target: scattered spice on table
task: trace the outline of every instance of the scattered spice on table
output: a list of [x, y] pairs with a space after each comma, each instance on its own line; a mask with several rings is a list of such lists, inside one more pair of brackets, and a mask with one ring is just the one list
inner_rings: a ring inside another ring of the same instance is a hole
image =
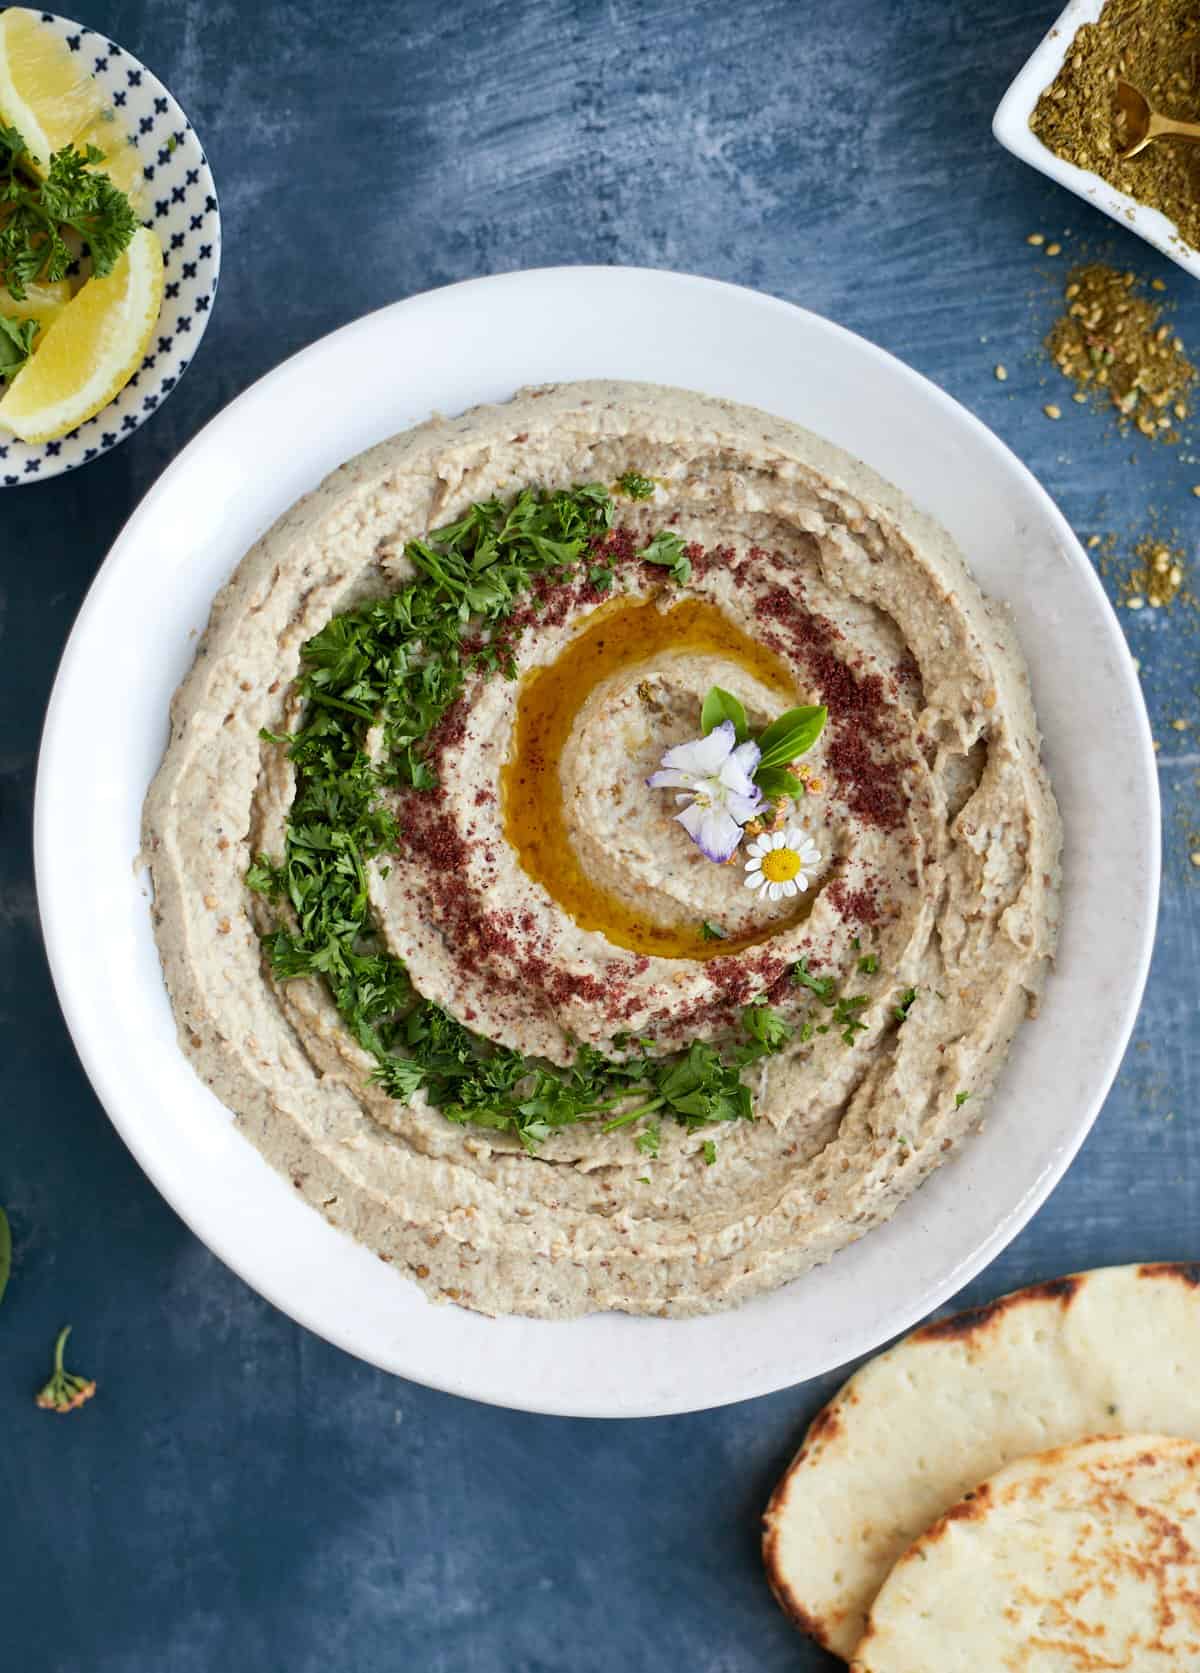
[[1123, 600], [1129, 609], [1141, 608], [1143, 604], [1153, 609], [1170, 607], [1180, 595], [1186, 579], [1186, 555], [1183, 546], [1172, 546], [1157, 536], [1150, 534], [1141, 538], [1134, 547], [1134, 563], [1122, 585]]
[[1133, 82], [1163, 115], [1182, 120], [1200, 120], [1200, 7], [1195, 0], [1108, 0], [1097, 21], [1080, 27], [1052, 84], [1043, 92], [1029, 122], [1033, 132], [1050, 150], [1073, 164], [1092, 171], [1140, 202], [1159, 210], [1175, 224], [1184, 243], [1200, 247], [1200, 148], [1164, 140], [1125, 161], [1117, 154], [1127, 142], [1115, 95], [1119, 77]]
[[1115, 407], [1120, 418], [1149, 438], [1178, 442], [1177, 422], [1187, 417], [1198, 370], [1188, 359], [1182, 342], [1162, 316], [1161, 305], [1147, 295], [1134, 274], [1097, 262], [1072, 268], [1063, 292], [1064, 310], [1046, 338], [1046, 349], [1057, 368], [1077, 385], [1077, 392]]

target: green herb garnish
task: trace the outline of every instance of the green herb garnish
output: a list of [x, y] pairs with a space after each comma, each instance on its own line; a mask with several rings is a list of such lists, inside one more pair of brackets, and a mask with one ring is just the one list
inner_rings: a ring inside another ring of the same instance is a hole
[[864, 995], [849, 997], [838, 997], [833, 1008], [833, 1024], [842, 1030], [842, 1039], [848, 1045], [852, 1044], [857, 1033], [865, 1031], [868, 1026], [859, 1019], [860, 1011], [869, 1004], [869, 997]]
[[749, 724], [744, 706], [736, 696], [717, 686], [712, 686], [703, 700], [701, 711], [701, 732], [705, 737], [727, 720], [733, 723], [738, 743], [744, 741], [749, 736]]
[[[581, 1120], [599, 1120], [607, 1133], [654, 1115], [691, 1127], [753, 1116], [750, 1093], [738, 1071], [746, 1063], [781, 1047], [787, 1025], [769, 1008], [744, 1012], [747, 1040], [722, 1050], [704, 1041], [661, 1055], [653, 1039], [623, 1040], [616, 1059], [584, 1046], [566, 1069], [493, 1044], [414, 992], [402, 961], [382, 948], [370, 914], [366, 866], [395, 847], [400, 833], [381, 793], [390, 785], [429, 790], [437, 780], [427, 752], [429, 734], [461, 693], [469, 674], [515, 675], [513, 613], [536, 577], [563, 583], [581, 574], [612, 522], [613, 502], [602, 486], [585, 485], [566, 492], [522, 492], [511, 502], [476, 503], [457, 521], [405, 546], [419, 577], [393, 596], [337, 615], [303, 647], [298, 693], [305, 705], [302, 726], [286, 742], [297, 780], [281, 861], [260, 854], [247, 872], [247, 885], [281, 907], [282, 917], [263, 937], [275, 978], [324, 982], [350, 1035], [375, 1059], [374, 1078], [396, 1099], [409, 1102], [418, 1091], [449, 1121], [511, 1133], [531, 1151], [554, 1131]], [[683, 543], [667, 531], [651, 541], [654, 562], [675, 563]], [[366, 754], [367, 733], [377, 726], [382, 744], [378, 764]]]
[[24, 365], [33, 353], [33, 345], [38, 329], [38, 322], [33, 319], [9, 317], [0, 313], [0, 378], [11, 379]]
[[708, 920], [703, 920], [700, 929], [701, 939], [706, 942], [720, 941], [728, 938], [728, 932], [720, 926]]
[[955, 1096], [955, 1108], [959, 1109], [968, 1101], [971, 1096], [970, 1091], [958, 1091]]
[[[761, 756], [751, 778], [769, 801], [776, 802], [786, 798], [798, 799], [805, 791], [804, 783], [797, 775], [786, 770], [787, 766], [813, 747], [826, 724], [827, 710], [824, 706], [807, 706], [787, 711], [764, 729], [756, 739]], [[733, 723], [739, 745], [752, 736], [744, 704], [737, 696], [718, 686], [712, 686], [706, 694], [701, 707], [701, 730], [705, 736], [727, 720]]]
[[759, 767], [753, 775], [753, 781], [769, 801], [775, 802], [785, 798], [797, 799], [806, 792], [804, 783], [798, 776], [781, 767]]
[[900, 998], [893, 1011], [894, 1016], [901, 1022], [905, 1022], [919, 991], [915, 988], [908, 988], [901, 994]]
[[654, 480], [641, 474], [635, 470], [631, 469], [623, 473], [615, 485], [616, 491], [634, 501], [648, 500], [653, 497], [657, 487]]
[[715, 1142], [710, 1139], [706, 1139], [703, 1144], [703, 1154], [706, 1165], [711, 1166], [715, 1163], [717, 1156], [717, 1151]]
[[858, 960], [858, 971], [863, 974], [875, 974], [879, 967], [878, 957], [874, 954], [868, 954]]
[[636, 553], [637, 559], [668, 568], [671, 578], [683, 586], [690, 580], [692, 572], [691, 562], [686, 553], [685, 543], [679, 535], [671, 530], [661, 530], [647, 546]]
[[636, 1141], [636, 1148], [641, 1152], [653, 1158], [657, 1158], [659, 1153], [660, 1135], [660, 1127], [658, 1123], [653, 1123], [640, 1133]]
[[794, 984], [809, 988], [822, 1002], [831, 1003], [836, 983], [835, 977], [816, 977], [809, 972], [807, 966], [807, 957], [803, 957], [792, 966], [791, 979]]
[[763, 996], [742, 1009], [742, 1021], [750, 1041], [738, 1049], [741, 1063], [749, 1063], [762, 1056], [777, 1053], [792, 1036], [793, 1030], [779, 1012], [770, 1006]]
[[88, 247], [94, 276], [107, 275], [132, 238], [139, 222], [130, 201], [97, 166], [105, 154], [92, 144], [81, 151], [70, 145], [52, 154], [44, 179], [36, 172], [20, 132], [0, 122], [0, 281], [19, 302], [32, 282], [55, 282], [64, 278], [79, 252], [65, 237], [71, 232]]

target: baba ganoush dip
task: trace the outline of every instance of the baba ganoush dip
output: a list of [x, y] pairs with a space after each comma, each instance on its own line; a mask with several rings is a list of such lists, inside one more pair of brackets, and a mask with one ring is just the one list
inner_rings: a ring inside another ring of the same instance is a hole
[[563, 1318], [605, 1308], [668, 1317], [710, 1312], [791, 1280], [886, 1220], [977, 1124], [1014, 1032], [1034, 1010], [1056, 937], [1061, 837], [1022, 658], [1004, 611], [983, 597], [948, 535], [863, 464], [793, 424], [723, 400], [649, 384], [591, 381], [525, 389], [508, 402], [417, 426], [348, 462], [284, 515], [247, 555], [217, 598], [193, 667], [173, 700], [170, 741], [143, 814], [156, 933], [183, 1049], [256, 1146], [318, 1211], [438, 1297], [481, 1311]]

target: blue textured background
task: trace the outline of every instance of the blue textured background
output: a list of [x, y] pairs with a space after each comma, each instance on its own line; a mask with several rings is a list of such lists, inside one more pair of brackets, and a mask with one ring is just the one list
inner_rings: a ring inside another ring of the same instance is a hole
[[[1200, 293], [1190, 279], [999, 150], [988, 124], [1003, 89], [1054, 14], [1053, 0], [842, 0], [511, 0], [304, 0], [284, 5], [120, 0], [84, 14], [167, 80], [205, 138], [222, 197], [226, 262], [212, 326], [180, 391], [126, 446], [71, 477], [5, 493], [0, 501], [0, 1044], [5, 1084], [0, 1196], [12, 1215], [17, 1261], [0, 1319], [0, 1664], [23, 1673], [375, 1673], [623, 1673], [688, 1667], [694, 1673], [757, 1673], [833, 1666], [791, 1632], [763, 1586], [757, 1558], [757, 1517], [772, 1482], [834, 1378], [715, 1413], [641, 1423], [568, 1421], [497, 1412], [387, 1378], [296, 1328], [208, 1255], [148, 1185], [110, 1127], [77, 1065], [43, 965], [31, 874], [29, 828], [37, 737], [56, 662], [79, 601], [128, 511], [195, 430], [258, 375], [319, 335], [382, 303], [462, 277], [553, 262], [647, 263], [740, 280], [806, 304], [879, 342], [943, 385], [997, 430], [1038, 473], [1081, 533], [1139, 534], [1154, 513], [1195, 547], [1196, 424], [1180, 449], [1117, 437], [1109, 421], [1071, 404], [1038, 351], [1064, 268], [1025, 244], [1034, 229], [1165, 280], [1183, 337], [1200, 350]], [[1083, 1154], [1042, 1214], [969, 1293], [976, 1299], [1026, 1280], [1110, 1260], [1197, 1255], [1197, 968], [1200, 676], [1195, 608], [1121, 615], [1141, 664], [1161, 752], [1166, 880], [1158, 952], [1134, 1047]], [[55, 1329], [74, 1320], [74, 1360], [101, 1383], [91, 1407], [62, 1420], [33, 1408]], [[113, 656], [155, 655], [153, 622], [133, 622]], [[1058, 397], [1066, 416], [1047, 422], [1041, 403]]]

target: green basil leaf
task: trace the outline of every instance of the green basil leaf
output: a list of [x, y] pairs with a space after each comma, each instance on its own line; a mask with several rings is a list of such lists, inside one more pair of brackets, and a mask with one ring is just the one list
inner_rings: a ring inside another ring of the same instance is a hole
[[0, 1207], [0, 1300], [2, 1300], [11, 1271], [12, 1246], [10, 1225], [5, 1211]]
[[754, 775], [754, 782], [769, 800], [776, 801], [786, 797], [797, 798], [804, 794], [804, 783], [795, 775], [780, 767], [759, 768]]
[[692, 566], [685, 549], [685, 542], [674, 530], [664, 529], [657, 533], [646, 547], [636, 552], [635, 556], [640, 560], [668, 568], [673, 579], [680, 585], [685, 585], [691, 578]]
[[819, 737], [826, 723], [828, 710], [825, 706], [804, 706], [787, 711], [768, 726], [757, 740], [761, 751], [759, 769], [786, 765], [811, 749]]
[[726, 720], [733, 721], [738, 743], [744, 742], [750, 732], [745, 707], [736, 696], [717, 686], [712, 686], [703, 700], [701, 715], [702, 735], [707, 735]]

